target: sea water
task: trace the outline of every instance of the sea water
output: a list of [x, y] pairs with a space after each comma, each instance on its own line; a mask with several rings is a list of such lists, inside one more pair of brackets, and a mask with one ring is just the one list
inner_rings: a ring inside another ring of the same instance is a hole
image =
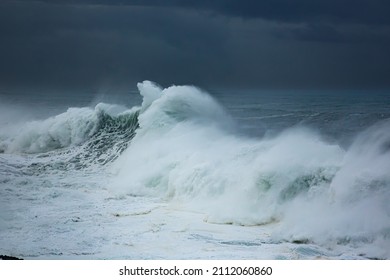
[[222, 90], [209, 93], [193, 86], [172, 86], [165, 89], [149, 81], [138, 83], [138, 91], [115, 95], [67, 94], [2, 94], [0, 110], [0, 254], [29, 259], [333, 259], [390, 259], [390, 95], [388, 91], [328, 91]]

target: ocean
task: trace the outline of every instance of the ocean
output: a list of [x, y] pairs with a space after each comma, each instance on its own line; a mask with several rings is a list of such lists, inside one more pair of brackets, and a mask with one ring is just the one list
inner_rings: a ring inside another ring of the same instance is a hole
[[390, 91], [272, 90], [224, 90], [209, 93], [194, 86], [172, 86], [164, 89], [152, 82], [146, 81], [138, 84], [138, 92], [93, 95], [80, 93], [58, 94], [1, 94], [0, 100], [0, 254], [27, 259], [287, 259], [390, 259]]

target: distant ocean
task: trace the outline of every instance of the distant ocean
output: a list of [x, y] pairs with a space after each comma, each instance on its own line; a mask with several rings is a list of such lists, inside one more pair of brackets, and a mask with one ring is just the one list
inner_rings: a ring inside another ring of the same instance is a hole
[[0, 94], [0, 255], [30, 259], [390, 259], [390, 91], [278, 91], [274, 90], [250, 91], [229, 90], [209, 93], [192, 86], [172, 86], [164, 89], [149, 81], [138, 84], [139, 93], [94, 96], [79, 94]]

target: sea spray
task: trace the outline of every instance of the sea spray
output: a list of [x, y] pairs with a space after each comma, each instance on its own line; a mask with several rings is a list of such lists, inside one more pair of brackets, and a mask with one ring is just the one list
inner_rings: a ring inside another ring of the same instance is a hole
[[[382, 135], [381, 140], [369, 141], [371, 146], [362, 153], [355, 152], [362, 141], [360, 136], [348, 151], [333, 143], [327, 143], [316, 133], [306, 128], [291, 128], [271, 138], [256, 139], [235, 134], [234, 124], [220, 105], [212, 98], [197, 88], [189, 86], [161, 88], [148, 81], [138, 85], [142, 95], [148, 100], [139, 116], [139, 125], [132, 143], [114, 164], [117, 175], [113, 184], [116, 190], [135, 195], [146, 195], [159, 196], [170, 201], [205, 213], [206, 222], [245, 225], [259, 225], [277, 222], [279, 226], [274, 234], [275, 238], [297, 241], [326, 243], [339, 242], [373, 242], [378, 238], [385, 238], [388, 245], [389, 215], [389, 186], [387, 150], [378, 152], [387, 148], [388, 134]], [[365, 188], [380, 188], [378, 191], [362, 193]], [[360, 169], [354, 165], [362, 165]]]
[[[349, 103], [339, 113], [348, 115], [347, 121], [333, 116], [332, 105], [324, 100], [313, 108], [299, 103], [307, 101], [308, 96], [292, 100], [298, 104], [285, 106], [282, 99], [270, 97], [271, 105], [257, 95], [250, 95], [255, 104], [236, 95], [227, 105], [234, 118], [209, 94], [194, 86], [173, 86], [165, 89], [151, 82], [138, 83], [143, 102], [134, 107], [101, 103], [91, 107], [70, 108], [62, 113], [47, 119], [31, 121], [23, 113], [10, 115], [0, 127], [0, 189], [1, 195], [0, 236], [3, 252], [15, 253], [17, 247], [22, 256], [71, 256], [88, 254], [102, 258], [122, 256], [141, 258], [183, 256], [183, 249], [187, 258], [312, 258], [320, 256], [334, 258], [390, 258], [389, 159], [389, 123], [386, 104], [369, 108], [357, 117]], [[344, 132], [331, 134], [346, 122], [357, 136], [341, 146], [339, 138], [333, 136]], [[263, 128], [284, 123], [271, 133], [256, 133], [259, 122], [268, 122]], [[362, 132], [360, 124], [370, 124], [382, 118], [381, 122]], [[314, 121], [309, 125], [318, 130], [303, 126], [300, 117]], [[251, 131], [242, 130], [243, 121], [249, 123]], [[277, 117], [276, 123], [269, 118], [262, 119], [264, 115]], [[176, 243], [187, 244], [178, 249]], [[246, 118], [259, 117], [257, 122]], [[29, 242], [20, 243], [27, 236]], [[76, 244], [67, 240], [79, 240]]]
[[47, 158], [51, 161], [40, 160], [29, 166], [29, 173], [39, 173], [45, 170], [53, 170], [57, 169], [66, 170], [89, 168], [94, 169], [94, 165], [104, 165], [116, 159], [131, 142], [138, 124], [139, 107], [134, 107], [130, 109], [120, 105], [112, 105], [103, 103], [99, 103], [93, 108], [88, 107], [76, 108], [70, 108], [65, 112], [47, 119], [31, 121], [18, 124], [18, 129], [6, 129], [1, 131], [0, 136], [0, 148], [3, 153], [12, 154], [29, 154], [37, 159], [42, 158]]

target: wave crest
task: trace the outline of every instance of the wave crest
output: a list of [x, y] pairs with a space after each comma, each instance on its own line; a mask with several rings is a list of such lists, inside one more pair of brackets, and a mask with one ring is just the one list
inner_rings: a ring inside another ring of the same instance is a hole
[[[142, 110], [139, 116], [139, 128], [131, 144], [115, 162], [114, 167], [118, 175], [114, 183], [116, 190], [139, 195], [157, 195], [205, 212], [207, 222], [247, 225], [257, 225], [278, 222], [280, 231], [275, 231], [275, 237], [292, 241], [303, 240], [326, 243], [352, 241], [373, 243], [383, 237], [389, 245], [390, 213], [387, 202], [390, 198], [388, 171], [390, 167], [388, 153], [388, 125], [373, 128], [361, 135], [349, 149], [345, 150], [338, 145], [326, 142], [316, 133], [307, 129], [297, 128], [287, 130], [274, 137], [258, 139], [244, 137], [234, 133], [234, 125], [221, 106], [205, 93], [193, 87], [182, 87], [174, 86], [166, 89], [159, 89], [159, 97]], [[360, 191], [371, 186], [381, 188], [380, 192]], [[142, 84], [144, 93], [148, 90], [149, 84]], [[368, 169], [370, 176], [365, 175]]]
[[138, 125], [137, 117], [139, 108], [135, 108], [128, 110], [121, 106], [99, 103], [93, 108], [86, 107], [80, 108], [69, 108], [66, 112], [44, 120], [38, 121], [33, 121], [22, 124], [17, 132], [10, 135], [2, 135], [3, 140], [1, 144], [3, 152], [10, 153], [28, 153], [30, 154], [43, 153], [55, 150], [82, 145], [86, 145], [87, 148], [93, 145], [96, 150], [102, 150], [104, 146], [124, 138], [128, 141], [134, 136], [134, 132]]

